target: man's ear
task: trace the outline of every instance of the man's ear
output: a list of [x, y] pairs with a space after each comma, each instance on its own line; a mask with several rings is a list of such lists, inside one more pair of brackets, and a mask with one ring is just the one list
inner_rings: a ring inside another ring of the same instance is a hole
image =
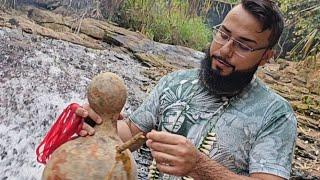
[[270, 58], [271, 59], [274, 55], [275, 53], [273, 49], [269, 49], [267, 50], [266, 50], [262, 57], [260, 62], [259, 65], [260, 66], [262, 66], [268, 62]]

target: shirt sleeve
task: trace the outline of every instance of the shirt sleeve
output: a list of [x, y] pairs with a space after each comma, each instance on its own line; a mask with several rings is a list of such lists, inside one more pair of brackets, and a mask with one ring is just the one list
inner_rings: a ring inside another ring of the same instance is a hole
[[154, 88], [151, 92], [148, 98], [140, 105], [138, 109], [133, 112], [129, 117], [129, 118], [141, 131], [146, 132], [150, 132], [153, 128], [154, 130], [156, 123], [157, 125], [158, 118], [157, 116], [159, 111], [160, 101], [160, 96], [163, 91], [163, 90], [167, 84], [168, 80], [168, 76], [164, 76], [166, 77], [161, 78], [157, 85]]
[[276, 175], [289, 180], [291, 169], [291, 165], [294, 151], [295, 141], [297, 133], [296, 123], [296, 119], [293, 112], [289, 113], [283, 114], [273, 117], [270, 124], [269, 122], [258, 135], [254, 144], [253, 145], [249, 155], [250, 156], [249, 173], [266, 173]]

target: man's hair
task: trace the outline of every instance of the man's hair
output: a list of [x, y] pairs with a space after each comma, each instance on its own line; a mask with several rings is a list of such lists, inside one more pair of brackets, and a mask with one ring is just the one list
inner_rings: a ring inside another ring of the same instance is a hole
[[274, 47], [277, 43], [282, 33], [284, 25], [282, 15], [278, 7], [273, 1], [269, 0], [242, 0], [241, 3], [244, 9], [251, 14], [261, 23], [262, 27], [262, 32], [268, 29], [272, 31], [271, 32], [269, 39], [269, 47], [270, 49]]

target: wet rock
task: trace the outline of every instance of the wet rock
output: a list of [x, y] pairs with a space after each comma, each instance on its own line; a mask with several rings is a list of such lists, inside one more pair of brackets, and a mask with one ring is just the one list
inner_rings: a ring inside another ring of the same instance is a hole
[[3, 153], [2, 151], [0, 155], [1, 159], [2, 160], [7, 156], [7, 152], [5, 151], [3, 151]]

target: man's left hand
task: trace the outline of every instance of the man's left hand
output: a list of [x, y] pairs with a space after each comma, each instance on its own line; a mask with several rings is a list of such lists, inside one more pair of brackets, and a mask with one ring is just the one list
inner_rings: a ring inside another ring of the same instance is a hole
[[169, 133], [167, 132], [162, 132], [153, 130], [146, 135], [148, 139], [146, 143], [150, 149], [153, 157], [156, 161], [158, 170], [165, 173], [177, 176], [185, 176], [189, 174], [195, 167], [198, 159], [198, 153], [200, 153], [192, 143], [188, 139], [183, 136]]

